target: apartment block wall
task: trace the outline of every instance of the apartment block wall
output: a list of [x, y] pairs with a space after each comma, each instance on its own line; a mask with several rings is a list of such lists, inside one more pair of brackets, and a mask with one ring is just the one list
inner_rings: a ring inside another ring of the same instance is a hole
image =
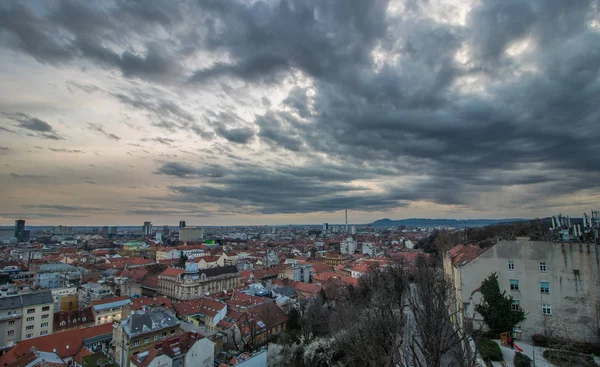
[[[460, 287], [465, 315], [476, 320], [482, 318], [474, 312], [474, 305], [480, 302], [481, 296], [476, 290], [480, 287], [483, 280], [493, 272], [497, 272], [500, 288], [520, 302], [520, 306], [526, 313], [526, 320], [520, 324], [523, 338], [530, 338], [532, 334], [550, 331], [566, 334], [573, 338], [593, 341], [597, 341], [600, 322], [598, 318], [599, 303], [598, 256], [596, 247], [592, 244], [522, 241], [501, 241], [467, 264], [460, 268]], [[549, 294], [541, 291], [541, 281], [549, 284]], [[551, 315], [544, 315], [542, 309], [543, 305], [550, 305]], [[518, 290], [511, 289], [511, 280], [518, 282]]]

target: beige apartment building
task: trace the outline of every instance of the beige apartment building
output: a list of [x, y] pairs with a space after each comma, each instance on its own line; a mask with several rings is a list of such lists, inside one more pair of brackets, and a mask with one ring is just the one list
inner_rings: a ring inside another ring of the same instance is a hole
[[45, 291], [4, 297], [0, 298], [0, 350], [6, 350], [22, 340], [48, 335], [53, 333], [53, 324], [54, 302], [51, 291]]
[[598, 265], [599, 259], [596, 246], [590, 243], [568, 242], [553, 242], [531, 241], [527, 238], [519, 238], [514, 241], [501, 241], [486, 249], [471, 245], [458, 245], [444, 254], [444, 270], [454, 285], [456, 302], [451, 305], [456, 326], [461, 326], [473, 322], [477, 323], [482, 322], [482, 318], [475, 310], [475, 306], [481, 302], [481, 295], [479, 291], [482, 281], [492, 273], [497, 273], [500, 290], [513, 297], [513, 308], [525, 310], [526, 319], [513, 330], [517, 336], [527, 340], [535, 333], [554, 332], [576, 339], [591, 341], [597, 341], [600, 335], [599, 273]]

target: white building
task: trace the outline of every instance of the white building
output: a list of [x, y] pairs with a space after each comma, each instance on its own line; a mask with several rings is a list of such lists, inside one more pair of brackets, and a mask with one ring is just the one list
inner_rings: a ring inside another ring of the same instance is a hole
[[374, 256], [375, 254], [375, 247], [374, 243], [368, 242], [364, 242], [366, 243], [362, 243], [362, 254], [365, 254], [370, 256]]
[[528, 340], [533, 334], [554, 331], [562, 334], [567, 333], [570, 338], [594, 341], [599, 340], [600, 322], [598, 312], [600, 308], [598, 296], [599, 287], [597, 250], [594, 244], [567, 242], [549, 242], [531, 241], [527, 238], [519, 238], [515, 241], [502, 241], [489, 248], [485, 249], [470, 245], [458, 245], [444, 254], [444, 270], [453, 282], [457, 301], [451, 306], [457, 316], [454, 320], [458, 326], [470, 321], [481, 322], [483, 318], [475, 312], [475, 306], [481, 302], [481, 295], [478, 290], [483, 280], [492, 273], [497, 273], [500, 290], [513, 297], [513, 308], [526, 311], [526, 320], [515, 328], [516, 335]]
[[357, 243], [352, 236], [349, 236], [348, 238], [340, 243], [340, 250], [341, 254], [354, 254], [357, 248]]

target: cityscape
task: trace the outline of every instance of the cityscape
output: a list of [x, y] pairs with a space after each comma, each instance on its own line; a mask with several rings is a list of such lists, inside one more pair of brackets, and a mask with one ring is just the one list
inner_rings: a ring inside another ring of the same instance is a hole
[[0, 367], [549, 367], [600, 366], [600, 104], [600, 4], [598, 0], [176, 0], [0, 0], [0, 292]]

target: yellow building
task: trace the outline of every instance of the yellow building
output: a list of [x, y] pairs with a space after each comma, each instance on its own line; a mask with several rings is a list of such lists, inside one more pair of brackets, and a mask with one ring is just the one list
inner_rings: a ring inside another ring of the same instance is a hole
[[125, 319], [113, 330], [114, 358], [117, 363], [122, 366], [127, 366], [132, 355], [145, 350], [151, 345], [159, 340], [163, 339], [180, 332], [180, 322], [173, 313], [161, 308], [157, 308], [138, 311], [130, 315]]
[[91, 304], [95, 319], [95, 325], [99, 325], [107, 323], [110, 323], [121, 320], [124, 306], [132, 303], [128, 296], [123, 296], [121, 297], [115, 297], [94, 301]]

